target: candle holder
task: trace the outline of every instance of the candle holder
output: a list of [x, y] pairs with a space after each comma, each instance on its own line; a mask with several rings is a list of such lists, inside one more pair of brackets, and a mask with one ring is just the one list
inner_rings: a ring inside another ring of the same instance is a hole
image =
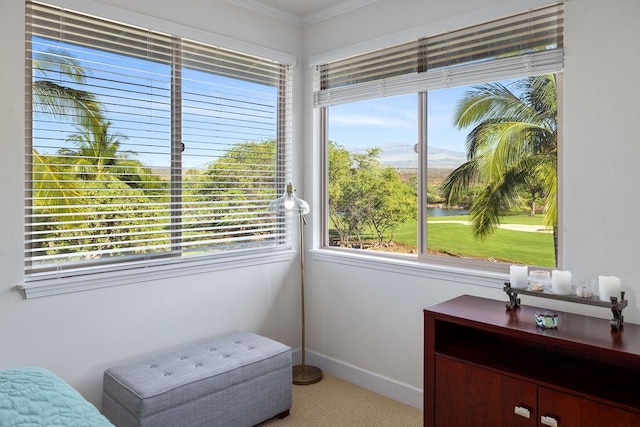
[[549, 291], [551, 288], [551, 272], [544, 270], [534, 270], [530, 272], [529, 279], [529, 285], [531, 290], [539, 292], [545, 291]]
[[609, 301], [602, 301], [598, 299], [592, 299], [582, 298], [575, 295], [561, 295], [555, 294], [545, 291], [535, 291], [527, 289], [512, 288], [510, 282], [505, 282], [503, 289], [509, 299], [506, 303], [507, 309], [511, 310], [520, 306], [521, 302], [519, 294], [527, 295], [550, 299], [572, 302], [582, 304], [608, 308], [612, 311], [613, 318], [610, 320], [611, 328], [616, 330], [622, 328], [624, 318], [622, 314], [623, 309], [627, 307], [628, 302], [625, 298], [625, 291], [620, 291], [620, 300], [617, 297], [611, 296]]

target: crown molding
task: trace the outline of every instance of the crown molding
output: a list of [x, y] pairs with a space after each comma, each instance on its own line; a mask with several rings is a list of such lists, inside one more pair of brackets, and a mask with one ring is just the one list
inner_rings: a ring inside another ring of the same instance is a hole
[[323, 21], [330, 18], [378, 1], [379, 0], [349, 0], [335, 6], [322, 11], [305, 16], [300, 16], [272, 7], [266, 5], [256, 0], [224, 0], [229, 3], [246, 8], [265, 15], [296, 25], [304, 27], [310, 25]]
[[360, 8], [378, 1], [379, 0], [349, 0], [340, 4], [322, 11], [306, 16], [302, 18], [302, 25], [305, 26], [311, 25], [328, 19], [335, 16]]
[[263, 4], [254, 0], [225, 0], [226, 2], [272, 17], [295, 25], [302, 26], [303, 22], [302, 18], [298, 16]]

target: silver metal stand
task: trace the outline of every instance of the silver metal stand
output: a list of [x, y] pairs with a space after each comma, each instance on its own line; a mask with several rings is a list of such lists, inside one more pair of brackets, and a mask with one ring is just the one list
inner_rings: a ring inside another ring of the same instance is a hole
[[319, 382], [322, 378], [322, 372], [319, 368], [306, 364], [305, 321], [305, 303], [304, 280], [304, 225], [306, 224], [306, 220], [303, 215], [299, 215], [299, 244], [300, 260], [301, 282], [301, 312], [302, 334], [302, 363], [293, 367], [292, 373], [293, 379], [293, 384], [300, 385], [307, 385]]
[[609, 302], [600, 300], [596, 298], [584, 298], [573, 295], [559, 295], [543, 291], [536, 291], [528, 289], [512, 288], [510, 282], [505, 282], [503, 289], [507, 294], [510, 300], [506, 302], [507, 309], [513, 309], [520, 306], [520, 298], [518, 298], [518, 294], [534, 296], [544, 298], [571, 302], [608, 308], [612, 311], [613, 317], [610, 322], [612, 329], [618, 329], [622, 327], [624, 318], [621, 311], [628, 306], [628, 301], [624, 299], [625, 292], [621, 292], [620, 300], [616, 297], [611, 297]]

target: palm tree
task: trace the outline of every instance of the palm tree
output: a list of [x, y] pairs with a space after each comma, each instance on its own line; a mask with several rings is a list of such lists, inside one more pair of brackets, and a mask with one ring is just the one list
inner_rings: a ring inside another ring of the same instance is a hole
[[118, 179], [115, 175], [110, 173], [111, 169], [121, 161], [129, 158], [132, 153], [120, 151], [121, 141], [129, 139], [121, 133], [111, 133], [109, 129], [112, 123], [108, 120], [98, 125], [83, 125], [77, 126], [78, 132], [69, 136], [67, 140], [75, 145], [77, 149], [64, 148], [59, 150], [57, 154], [71, 158], [77, 158], [74, 164], [74, 169], [78, 173], [86, 180], [111, 180]]
[[[46, 156], [41, 154], [33, 148], [32, 152], [33, 162], [32, 171], [33, 181], [34, 205], [68, 213], [78, 211], [76, 204], [80, 194], [79, 189], [75, 180], [69, 179], [69, 175], [65, 172], [66, 166], [64, 163], [64, 159], [58, 156]], [[74, 216], [69, 219], [76, 219]]]
[[50, 49], [45, 52], [35, 53], [32, 59], [33, 79], [32, 87], [33, 107], [34, 111], [50, 114], [58, 118], [71, 119], [81, 125], [86, 126], [100, 125], [104, 118], [103, 106], [92, 93], [64, 85], [61, 80], [66, 80], [70, 83], [85, 84], [87, 73], [78, 60], [67, 52]]
[[473, 226], [473, 233], [476, 238], [485, 239], [499, 224], [499, 214], [520, 205], [522, 200], [522, 190], [528, 190], [534, 199], [537, 193], [546, 197], [545, 216], [545, 225], [553, 228], [555, 253], [557, 263], [557, 96], [555, 75], [549, 74], [518, 80], [513, 83], [513, 90], [500, 83], [488, 83], [476, 86], [461, 99], [456, 110], [454, 120], [459, 129], [474, 126], [466, 139], [467, 161], [452, 172], [442, 184], [443, 193], [448, 203], [453, 204], [464, 195], [471, 185], [478, 184], [482, 186], [480, 193], [472, 204], [470, 210]]
[[[45, 52], [35, 53], [32, 59], [33, 81], [31, 86], [32, 92], [32, 107], [34, 111], [51, 115], [60, 119], [70, 119], [82, 126], [89, 127], [98, 127], [104, 120], [103, 106], [92, 93], [64, 85], [59, 82], [64, 79], [77, 84], [85, 84], [87, 72], [80, 63], [67, 52], [50, 49]], [[59, 211], [73, 211], [72, 201], [77, 198], [77, 187], [69, 175], [61, 172], [61, 167], [55, 157], [42, 154], [32, 147], [32, 173], [34, 180], [33, 196], [36, 202], [51, 200], [63, 200], [67, 208], [58, 207]], [[58, 197], [51, 199], [51, 191], [56, 191]]]

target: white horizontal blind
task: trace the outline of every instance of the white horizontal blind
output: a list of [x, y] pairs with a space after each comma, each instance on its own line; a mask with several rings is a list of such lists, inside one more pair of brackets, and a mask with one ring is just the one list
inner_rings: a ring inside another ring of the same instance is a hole
[[556, 4], [498, 20], [418, 40], [321, 65], [315, 67], [314, 106], [319, 107], [380, 97], [398, 95], [427, 90], [555, 72], [563, 68], [563, 4]]
[[204, 257], [246, 254], [250, 252], [280, 249], [285, 239], [285, 223], [267, 211], [268, 203], [280, 194], [290, 172], [290, 67], [277, 62], [33, 2], [27, 2], [26, 96], [25, 282], [130, 269], [179, 262], [200, 262]]

